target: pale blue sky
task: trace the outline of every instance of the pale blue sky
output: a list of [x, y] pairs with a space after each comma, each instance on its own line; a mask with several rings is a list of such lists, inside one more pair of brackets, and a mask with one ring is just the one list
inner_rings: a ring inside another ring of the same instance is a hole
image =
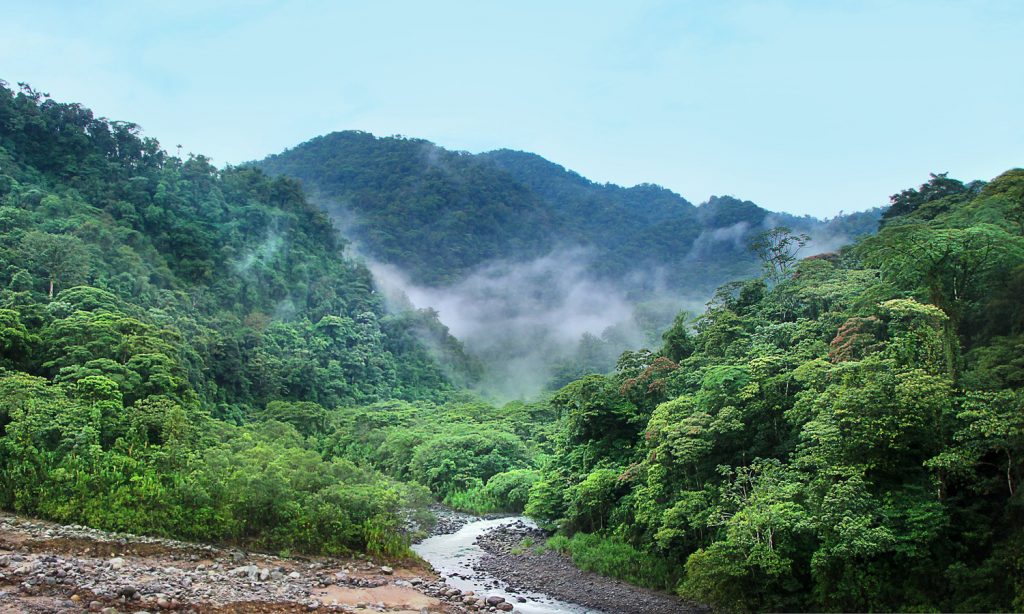
[[135, 121], [166, 147], [210, 155], [218, 165], [259, 158], [327, 132], [346, 129], [422, 137], [449, 148], [479, 151], [503, 147], [533, 151], [600, 182], [661, 184], [698, 203], [712, 194], [733, 194], [773, 209], [824, 216], [884, 204], [889, 194], [924, 181], [931, 170], [964, 179], [987, 178], [1024, 162], [1024, 2], [638, 2], [453, 2], [229, 1], [100, 2], [31, 0], [6, 4], [0, 12], [0, 80], [25, 81], [61, 100], [82, 102], [103, 116]]

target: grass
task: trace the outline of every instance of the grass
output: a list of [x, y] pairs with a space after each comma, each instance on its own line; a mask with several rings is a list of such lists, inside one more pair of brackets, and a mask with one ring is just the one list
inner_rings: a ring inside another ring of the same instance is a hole
[[672, 590], [679, 580], [680, 570], [667, 561], [655, 555], [639, 550], [619, 539], [592, 534], [578, 533], [570, 538], [562, 534], [558, 534], [547, 540], [546, 547], [570, 556], [574, 564], [581, 569], [620, 579], [636, 585], [663, 590]]

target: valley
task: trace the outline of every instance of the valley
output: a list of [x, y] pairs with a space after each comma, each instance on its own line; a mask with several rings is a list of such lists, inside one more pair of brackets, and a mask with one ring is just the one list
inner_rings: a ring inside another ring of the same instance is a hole
[[[456, 612], [484, 608], [458, 584], [478, 579], [509, 597], [486, 608], [542, 608], [552, 600], [609, 611], [701, 611], [1016, 610], [1023, 605], [1021, 497], [1024, 465], [1024, 170], [966, 183], [940, 172], [893, 194], [887, 209], [824, 220], [768, 213], [751, 202], [721, 196], [696, 207], [661, 187], [599, 185], [530, 153], [453, 153], [421, 140], [346, 132], [320, 137], [261, 163], [217, 168], [204, 155], [172, 155], [133, 123], [106, 119], [81, 104], [57, 101], [29, 85], [0, 87], [0, 434], [0, 608], [52, 610], [342, 611], [385, 609]], [[429, 535], [438, 504], [488, 519], [439, 542]], [[447, 585], [414, 556], [418, 549], [442, 571], [461, 547], [488, 552]]]

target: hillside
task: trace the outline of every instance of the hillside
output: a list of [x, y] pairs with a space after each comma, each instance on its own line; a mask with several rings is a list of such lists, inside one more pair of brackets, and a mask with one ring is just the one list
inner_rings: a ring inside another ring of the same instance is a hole
[[881, 209], [824, 220], [768, 212], [751, 202], [721, 195], [696, 207], [670, 190], [647, 184], [628, 188], [594, 182], [532, 153], [502, 150], [475, 155], [449, 151], [426, 141], [348, 131], [321, 136], [255, 164], [270, 174], [295, 178], [355, 244], [393, 304], [431, 308], [484, 366], [478, 387], [487, 397], [499, 399], [534, 398], [583, 374], [610, 372], [622, 350], [655, 343], [681, 308], [698, 313], [721, 283], [758, 274], [760, 265], [748, 245], [761, 232], [781, 224], [812, 237], [805, 254], [833, 250], [857, 237], [875, 232]]
[[[448, 365], [473, 365], [430, 312], [386, 313], [367, 268], [344, 257], [344, 244], [326, 216], [307, 202], [294, 180], [269, 178], [253, 167], [216, 169], [202, 155], [183, 160], [169, 155], [131, 123], [101, 119], [80, 104], [56, 102], [24, 85], [17, 91], [0, 85], [0, 508], [104, 528], [323, 551], [394, 548], [380, 536], [381, 527], [398, 527], [397, 508], [414, 500], [417, 493], [372, 472], [321, 457], [303, 439], [324, 426], [329, 409], [394, 399], [442, 401], [457, 390], [430, 352], [446, 353]], [[339, 531], [331, 518], [347, 518], [345, 531]]]
[[531, 491], [526, 513], [561, 529], [549, 544], [587, 568], [676, 591], [681, 595], [731, 611], [1005, 611], [1024, 607], [1022, 488], [1024, 464], [1024, 170], [1015, 169], [987, 182], [962, 183], [936, 174], [923, 186], [898, 193], [883, 230], [835, 254], [789, 263], [774, 282], [761, 278], [724, 285], [700, 318], [678, 320], [659, 349], [624, 353], [614, 374], [588, 376], [568, 384], [550, 400], [560, 417], [554, 452]]
[[710, 294], [717, 285], [734, 278], [755, 273], [758, 266], [746, 247], [750, 237], [770, 226], [786, 225], [811, 234], [828, 248], [874, 231], [880, 210], [824, 221], [769, 212], [754, 204], [729, 197], [713, 198], [698, 208], [668, 189], [648, 184], [626, 188], [611, 184], [598, 184], [532, 153], [502, 150], [477, 155], [448, 151], [425, 140], [396, 137], [376, 137], [368, 133], [349, 131], [320, 136], [255, 164], [270, 174], [297, 178], [316, 202], [341, 223], [343, 228], [371, 258], [401, 268], [416, 284], [451, 285], [493, 260], [525, 261], [543, 257], [553, 250], [581, 248], [588, 254], [588, 271], [601, 279], [629, 280], [629, 290], [646, 297], [665, 286], [676, 291]]

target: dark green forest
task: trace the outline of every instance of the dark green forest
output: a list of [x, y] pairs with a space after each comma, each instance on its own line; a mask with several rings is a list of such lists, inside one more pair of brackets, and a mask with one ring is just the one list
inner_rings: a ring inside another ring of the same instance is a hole
[[473, 365], [432, 313], [386, 314], [366, 268], [342, 256], [344, 244], [326, 216], [307, 203], [295, 181], [269, 178], [254, 168], [215, 169], [205, 157], [173, 158], [130, 123], [99, 118], [82, 105], [57, 102], [25, 85], [16, 90], [3, 84], [0, 98], [0, 507], [55, 519], [115, 529], [308, 549], [389, 549], [380, 536], [397, 534], [400, 507], [419, 500], [421, 492], [335, 457], [321, 455], [292, 424], [324, 422], [327, 410], [391, 399], [446, 402], [456, 389], [419, 339], [431, 338], [451, 364]]
[[[480, 368], [430, 311], [388, 312], [367, 268], [345, 255], [346, 243], [323, 210], [325, 193], [308, 202], [299, 183], [249, 165], [217, 169], [204, 156], [172, 157], [134, 124], [97, 117], [80, 104], [58, 102], [27, 86], [0, 86], [0, 508], [63, 522], [296, 553], [369, 553], [409, 557], [410, 521], [424, 522], [432, 500], [473, 511], [524, 512], [557, 532], [546, 546], [567, 553], [579, 566], [676, 593], [727, 611], [983, 611], [1024, 610], [1024, 169], [967, 185], [940, 173], [893, 196], [876, 235], [880, 211], [838, 219], [848, 235], [866, 235], [840, 250], [799, 259], [796, 249], [815, 225], [794, 217], [769, 230], [757, 205], [724, 197], [695, 208], [662, 188], [599, 186], [528, 153], [498, 152], [476, 156], [447, 152], [421, 141], [342, 133], [312, 143], [348, 138], [373, 164], [349, 153], [325, 167], [349, 188], [343, 208], [366, 214], [356, 234], [431, 283], [444, 283], [490, 257], [542, 251], [566, 228], [603, 246], [604, 275], [620, 275], [628, 259], [644, 251], [673, 267], [669, 254], [692, 254], [692, 245], [663, 246], [674, 229], [695, 240], [702, 230], [750, 222], [735, 250], [750, 277], [720, 285], [702, 315], [680, 314], [652, 348], [625, 351], [609, 373], [587, 373], [530, 402], [486, 403], [465, 390]], [[419, 240], [452, 241], [451, 252], [432, 254], [413, 248]], [[509, 221], [526, 228], [548, 219], [550, 232], [512, 232]], [[490, 222], [457, 214], [471, 205]]]
[[554, 448], [530, 494], [527, 513], [562, 529], [552, 546], [570, 553], [581, 565], [666, 589], [732, 611], [991, 611], [1024, 609], [1024, 519], [1021, 494], [1024, 457], [1024, 171], [1017, 168], [986, 183], [963, 184], [939, 174], [919, 188], [898, 193], [881, 232], [840, 252], [793, 261], [785, 230], [769, 242], [763, 277], [722, 286], [700, 318], [679, 320], [665, 335], [662, 348], [624, 353], [614, 374], [589, 376], [567, 385], [550, 399], [560, 416]]
[[526, 261], [557, 248], [574, 247], [587, 249], [594, 255], [590, 267], [594, 275], [630, 285], [630, 290], [643, 298], [655, 290], [653, 272], [658, 271], [658, 283], [694, 295], [710, 295], [718, 284], [757, 273], [757, 261], [746, 248], [746, 241], [766, 225], [785, 225], [801, 232], [812, 232], [827, 246], [875, 232], [879, 209], [822, 220], [768, 212], [751, 202], [727, 196], [715, 197], [698, 207], [661, 186], [646, 184], [626, 188], [611, 184], [597, 184], [535, 154], [502, 149], [477, 155], [446, 150], [425, 140], [400, 137], [377, 137], [366, 132], [346, 131], [321, 136], [257, 163], [265, 172], [299, 179], [314, 201], [330, 213], [376, 259], [405, 269], [419, 284], [442, 285], [457, 281], [475, 268], [495, 259]]

